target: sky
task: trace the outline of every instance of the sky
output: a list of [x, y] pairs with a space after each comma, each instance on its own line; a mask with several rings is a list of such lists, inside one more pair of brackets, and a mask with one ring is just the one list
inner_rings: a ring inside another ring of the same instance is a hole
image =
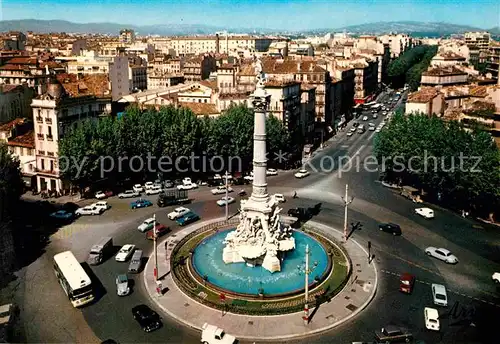
[[398, 21], [407, 20], [429, 22], [445, 22], [472, 26], [485, 29], [500, 26], [500, 0], [279, 0], [95, 0], [0, 0], [0, 20], [25, 19], [57, 19], [80, 23], [99, 22], [108, 22], [133, 25], [184, 24], [202, 24], [230, 28], [264, 28], [286, 30], [302, 30], [322, 28], [336, 28], [351, 25], [383, 21]]

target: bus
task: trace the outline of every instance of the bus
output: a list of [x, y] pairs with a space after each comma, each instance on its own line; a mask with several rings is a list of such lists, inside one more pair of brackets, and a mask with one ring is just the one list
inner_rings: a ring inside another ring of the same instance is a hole
[[381, 109], [382, 105], [380, 104], [374, 104], [371, 108], [372, 110], [379, 111]]
[[81, 265], [70, 250], [54, 255], [54, 270], [55, 274], [58, 279], [60, 284], [74, 307], [79, 307], [92, 302], [94, 298], [91, 280]]

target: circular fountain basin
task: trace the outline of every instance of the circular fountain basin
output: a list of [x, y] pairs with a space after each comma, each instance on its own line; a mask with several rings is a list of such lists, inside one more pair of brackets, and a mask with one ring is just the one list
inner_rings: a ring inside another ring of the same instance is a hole
[[237, 294], [258, 295], [261, 288], [266, 297], [278, 296], [303, 291], [305, 286], [305, 257], [306, 245], [309, 245], [309, 267], [312, 271], [309, 275], [309, 285], [316, 284], [315, 279], [320, 280], [327, 274], [329, 266], [328, 255], [324, 248], [317, 240], [302, 232], [294, 231], [293, 236], [295, 240], [296, 249], [284, 253], [281, 265], [281, 271], [272, 273], [260, 266], [252, 267], [244, 263], [237, 263], [225, 264], [222, 259], [225, 238], [231, 230], [219, 232], [206, 238], [195, 248], [192, 258], [192, 264], [195, 271], [201, 278], [206, 277], [208, 283], [220, 289]]

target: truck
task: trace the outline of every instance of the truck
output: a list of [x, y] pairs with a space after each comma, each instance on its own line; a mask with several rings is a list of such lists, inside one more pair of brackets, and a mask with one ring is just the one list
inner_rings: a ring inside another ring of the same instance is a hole
[[225, 333], [223, 329], [216, 327], [218, 326], [207, 324], [209, 323], [205, 323], [202, 327], [202, 333], [201, 342], [204, 344], [233, 344], [237, 342], [235, 337], [231, 335]]
[[160, 207], [166, 207], [166, 206], [182, 204], [189, 203], [188, 190], [168, 189], [169, 190], [164, 190], [160, 193], [158, 197], [157, 204]]
[[406, 329], [404, 328], [392, 325], [388, 325], [379, 331], [375, 331], [375, 338], [378, 343], [390, 343], [409, 342], [413, 339], [413, 335]]
[[113, 242], [111, 237], [103, 237], [94, 245], [91, 248], [86, 262], [90, 265], [97, 265], [101, 263], [105, 260], [107, 256], [111, 255], [111, 251], [113, 250]]

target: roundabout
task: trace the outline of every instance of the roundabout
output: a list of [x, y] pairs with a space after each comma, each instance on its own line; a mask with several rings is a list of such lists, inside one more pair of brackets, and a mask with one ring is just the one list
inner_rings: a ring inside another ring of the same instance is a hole
[[[208, 271], [215, 271], [209, 256], [216, 255], [225, 233], [235, 227], [236, 221], [217, 219], [185, 228], [158, 244], [158, 274], [162, 291], [160, 295], [157, 289], [158, 285], [153, 275], [154, 265], [149, 259], [143, 275], [146, 289], [153, 302], [173, 319], [183, 324], [200, 331], [205, 321], [216, 325], [241, 340], [280, 340], [304, 337], [329, 330], [347, 321], [366, 308], [375, 295], [377, 284], [377, 270], [373, 262], [368, 263], [368, 253], [356, 242], [350, 239], [346, 244], [341, 244], [342, 233], [328, 226], [311, 221], [300, 231], [294, 232], [294, 237], [299, 238], [295, 252], [296, 258], [290, 257], [292, 275], [301, 277], [301, 287], [290, 282], [285, 293], [283, 287], [273, 285], [284, 283], [270, 281], [254, 292], [255, 285], [249, 287], [243, 283], [239, 286], [235, 283], [227, 286], [218, 274], [202, 276], [192, 265], [192, 261], [203, 261]], [[315, 249], [326, 261], [320, 262], [311, 258], [309, 284], [310, 289], [308, 301], [311, 307], [311, 316], [307, 325], [303, 322], [302, 311], [305, 303], [304, 288], [304, 271], [297, 268], [297, 262], [303, 263], [304, 252], [300, 258], [302, 245], [317, 245]], [[246, 269], [242, 266], [228, 264], [229, 270]], [[266, 271], [270, 278], [281, 278], [276, 273], [272, 274]], [[251, 274], [264, 274], [252, 267]], [[212, 243], [214, 247], [205, 248], [207, 240]], [[312, 270], [316, 265], [318, 270]]]

